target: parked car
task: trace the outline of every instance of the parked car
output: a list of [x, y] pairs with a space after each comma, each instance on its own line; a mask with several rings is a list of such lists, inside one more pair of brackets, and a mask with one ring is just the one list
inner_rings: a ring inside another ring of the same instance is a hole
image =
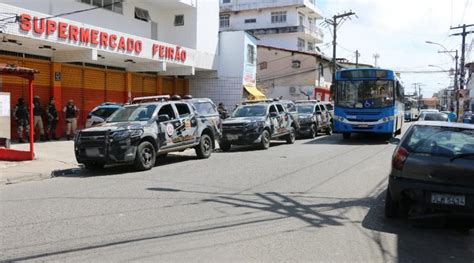
[[315, 138], [319, 132], [324, 132], [328, 135], [332, 134], [331, 116], [329, 112], [323, 104], [318, 102], [314, 103], [298, 103], [296, 107], [299, 114], [300, 130], [299, 128], [298, 135], [301, 136], [308, 136], [311, 138]]
[[220, 117], [216, 106], [212, 100], [208, 98], [191, 98], [193, 97], [188, 95], [184, 97], [184, 101], [185, 100], [193, 105], [196, 111], [198, 120], [204, 123], [209, 123], [213, 129], [214, 138], [217, 140], [221, 138], [222, 134], [222, 121]]
[[103, 123], [107, 118], [111, 116], [114, 112], [123, 107], [123, 105], [121, 104], [109, 102], [106, 102], [96, 107], [88, 114], [85, 126], [87, 128]]
[[466, 216], [474, 218], [474, 125], [458, 123], [438, 122], [417, 122], [411, 126], [401, 140], [399, 140], [392, 159], [392, 165], [385, 203], [385, 215], [390, 218], [410, 215], [414, 216], [418, 214], [425, 216], [445, 214]]
[[449, 122], [449, 119], [447, 114], [439, 112], [429, 112], [425, 111], [420, 114], [418, 121], [442, 121]]
[[462, 118], [462, 122], [465, 123], [469, 123], [474, 124], [474, 115], [472, 111], [467, 111], [463, 113]]
[[87, 169], [101, 169], [105, 164], [116, 163], [132, 164], [139, 170], [147, 170], [153, 167], [157, 156], [177, 151], [182, 151], [189, 148], [194, 148], [199, 158], [208, 158], [211, 154], [214, 147], [214, 139], [213, 126], [205, 118], [200, 119], [193, 106], [185, 100], [180, 100], [179, 96], [170, 100], [168, 96], [153, 96], [149, 97], [136, 98], [132, 103], [118, 110], [102, 125], [80, 131], [75, 138], [75, 154], [77, 162], [84, 164]]
[[288, 112], [292, 115], [293, 119], [295, 122], [295, 126], [297, 133], [300, 128], [299, 118], [298, 114], [299, 115], [297, 111], [295, 102], [294, 102], [290, 100], [279, 100], [279, 102], [283, 105], [287, 112]]
[[290, 144], [295, 143], [296, 131], [296, 124], [291, 114], [287, 112], [280, 102], [272, 100], [263, 100], [261, 101], [251, 101], [245, 102], [234, 111], [231, 117], [223, 121], [223, 135], [219, 143], [221, 150], [225, 151], [229, 151], [232, 145], [256, 145], [261, 149], [268, 149], [270, 145], [270, 140], [275, 139], [284, 139]]

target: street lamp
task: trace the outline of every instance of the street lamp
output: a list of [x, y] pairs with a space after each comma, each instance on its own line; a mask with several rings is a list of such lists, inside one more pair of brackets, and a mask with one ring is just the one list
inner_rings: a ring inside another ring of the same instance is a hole
[[[458, 50], [449, 50], [444, 46], [441, 44], [435, 42], [429, 41], [425, 41], [425, 43], [430, 44], [438, 45], [444, 49], [444, 51], [438, 51], [438, 53], [445, 53], [449, 55], [455, 62], [455, 66], [454, 83], [456, 106], [456, 115], [459, 116], [459, 90], [457, 82], [458, 70]], [[452, 56], [451, 53], [455, 53], [455, 57]], [[462, 77], [463, 76], [460, 76], [460, 81]]]

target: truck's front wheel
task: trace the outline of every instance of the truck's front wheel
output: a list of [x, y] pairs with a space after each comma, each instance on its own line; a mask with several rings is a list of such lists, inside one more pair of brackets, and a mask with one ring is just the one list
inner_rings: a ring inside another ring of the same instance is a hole
[[142, 141], [137, 148], [137, 153], [136, 153], [134, 165], [136, 169], [141, 171], [148, 170], [154, 167], [156, 159], [156, 152], [154, 147], [151, 143], [147, 141]]

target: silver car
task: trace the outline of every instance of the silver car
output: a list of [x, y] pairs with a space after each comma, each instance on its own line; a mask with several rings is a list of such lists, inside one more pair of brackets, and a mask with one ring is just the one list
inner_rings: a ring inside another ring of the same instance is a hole
[[397, 141], [398, 145], [392, 159], [392, 165], [385, 203], [385, 216], [391, 218], [401, 216], [436, 216], [455, 215], [474, 219], [474, 125], [469, 124], [429, 121], [431, 122], [419, 122], [412, 125], [400, 141]]

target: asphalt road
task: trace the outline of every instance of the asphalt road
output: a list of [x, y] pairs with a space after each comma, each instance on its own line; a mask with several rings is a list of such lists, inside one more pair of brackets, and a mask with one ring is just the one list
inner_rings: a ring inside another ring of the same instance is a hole
[[81, 170], [48, 180], [11, 185], [0, 188], [0, 235], [1, 239], [0, 260], [65, 261], [131, 261], [226, 262], [230, 261], [261, 262], [290, 261], [373, 262], [474, 262], [474, 230], [467, 233], [432, 222], [415, 222], [407, 220], [386, 220], [383, 216], [383, 204], [393, 146], [378, 138], [360, 137], [344, 142], [341, 135], [319, 137], [314, 140], [298, 140], [294, 146], [276, 142], [268, 151], [240, 149], [228, 153], [216, 152], [208, 160], [197, 160], [193, 154], [173, 155], [159, 161], [158, 166], [148, 172], [135, 172], [123, 167], [115, 167], [97, 175]]

